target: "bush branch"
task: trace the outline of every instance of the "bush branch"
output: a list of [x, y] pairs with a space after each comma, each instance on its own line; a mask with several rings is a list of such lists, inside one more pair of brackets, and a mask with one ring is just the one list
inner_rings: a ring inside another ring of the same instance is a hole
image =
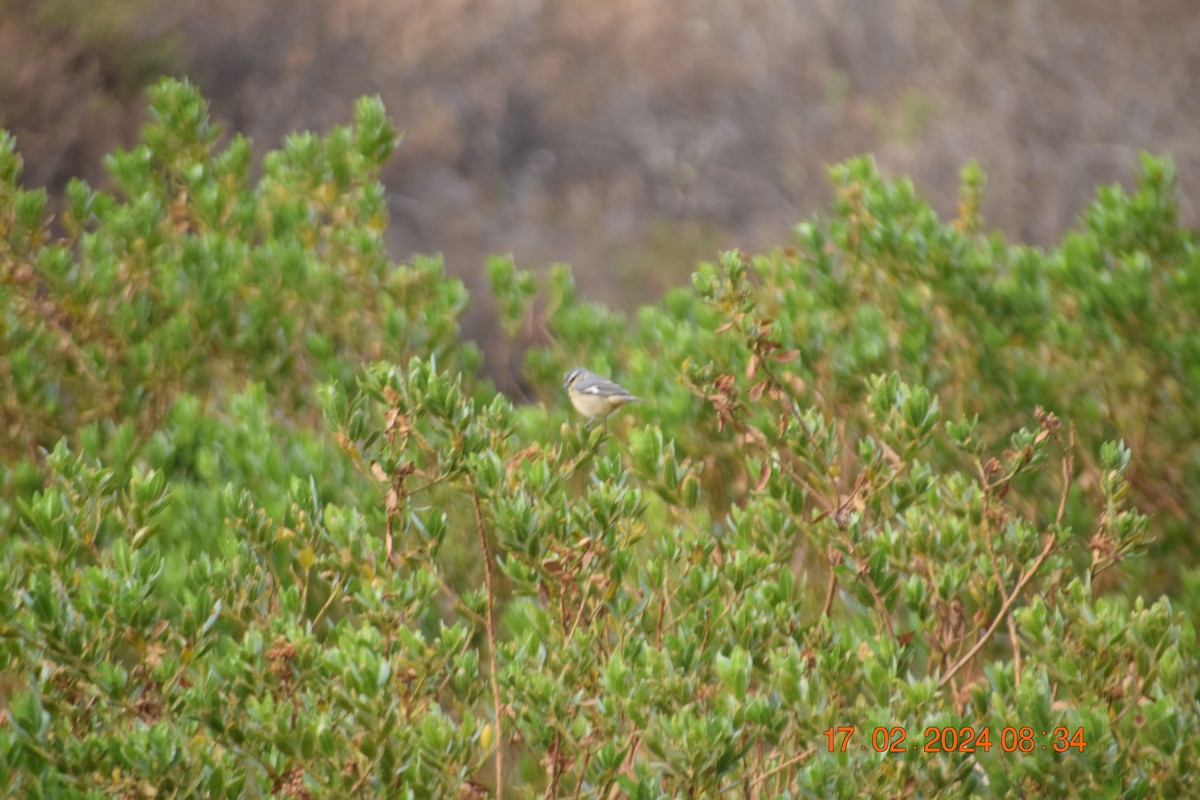
[[1038, 571], [1053, 549], [1056, 542], [1056, 533], [1049, 533], [1045, 545], [1035, 561], [1019, 579], [990, 626], [969, 651], [957, 661], [939, 681], [938, 688], [943, 688], [965, 665], [971, 661], [991, 638], [999, 626], [1006, 618], [1013, 605], [1023, 589]]
[[477, 528], [484, 559], [484, 571], [486, 594], [486, 626], [488, 650], [490, 663], [489, 678], [495, 715], [496, 737], [495, 767], [496, 779], [496, 798], [503, 797], [504, 782], [503, 759], [503, 736], [502, 707], [497, 672], [495, 617], [494, 611], [493, 560], [484, 524], [481, 506], [478, 493], [473, 491], [472, 498]]

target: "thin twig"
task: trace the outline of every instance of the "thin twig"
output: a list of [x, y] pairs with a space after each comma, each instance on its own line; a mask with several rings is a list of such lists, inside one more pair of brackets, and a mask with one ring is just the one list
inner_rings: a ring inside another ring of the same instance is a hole
[[1006, 616], [1010, 642], [1012, 647], [1014, 663], [1014, 686], [1019, 686], [1021, 679], [1022, 658], [1015, 623], [1011, 616]]
[[575, 800], [580, 800], [582, 789], [593, 752], [590, 747], [585, 751], [574, 795]]
[[[623, 772], [632, 775], [632, 767], [636, 760], [636, 755], [641, 743], [641, 733], [634, 733], [628, 753], [623, 763], [628, 766], [623, 766]], [[612, 796], [614, 792], [619, 789], [619, 785], [616, 780], [611, 780], [607, 786], [603, 796], [607, 798]]]
[[579, 604], [572, 622], [569, 629], [566, 630], [566, 638], [569, 643], [572, 639], [583, 617], [587, 604], [583, 591], [579, 589]]
[[504, 743], [501, 699], [497, 673], [498, 667], [496, 655], [496, 637], [494, 613], [493, 560], [484, 524], [478, 492], [472, 491], [472, 498], [479, 537], [484, 557], [484, 571], [486, 595], [486, 630], [490, 664], [489, 676], [495, 716], [496, 736], [495, 768], [496, 776], [496, 798], [502, 798], [504, 789], [503, 754]]
[[985, 632], [965, 655], [959, 659], [941, 679], [938, 685], [939, 689], [943, 688], [983, 647], [990, 639], [1008, 613], [1023, 589], [1038, 571], [1053, 549], [1056, 542], [1056, 533], [1049, 533], [1047, 537], [1047, 542], [1033, 564], [1020, 578], [994, 620]]
[[[991, 514], [991, 494], [987, 473], [979, 459], [975, 459], [976, 466], [981, 484], [985, 489], [983, 501], [984, 505], [981, 521], [983, 527], [984, 541], [992, 568], [994, 578], [1003, 603], [1007, 603], [1009, 599], [1004, 590], [1004, 584], [999, 567], [999, 561], [992, 544], [992, 531], [989, 522]], [[1021, 670], [1021, 656], [1015, 626], [1012, 619], [1008, 616], [1007, 623], [1014, 659], [1014, 684], [1019, 686]]]
[[842, 500], [838, 503], [836, 516], [835, 520], [839, 522], [839, 526], [843, 515], [849, 508], [867, 480], [867, 470], [863, 469], [858, 476], [851, 492]]
[[877, 611], [883, 619], [889, 635], [895, 640], [896, 636], [893, 624], [890, 618], [890, 614], [883, 597], [874, 581], [869, 574], [864, 573], [863, 577], [865, 578], [869, 590], [875, 602]]
[[559, 785], [562, 769], [562, 761], [560, 752], [561, 744], [561, 734], [557, 733], [551, 746], [552, 769], [550, 782], [543, 796], [548, 800], [558, 797], [559, 793]]
[[837, 587], [837, 577], [834, 571], [834, 559], [830, 558], [830, 573], [828, 586], [821, 613], [822, 618], [828, 616], [831, 610]]
[[486, 624], [486, 620], [474, 612], [466, 603], [451, 587], [446, 584], [444, 579], [440, 573], [435, 570], [430, 570], [429, 574], [438, 581], [439, 586], [444, 595], [454, 604], [457, 611], [461, 614], [466, 617], [475, 625]]
[[1074, 466], [1075, 426], [1073, 421], [1069, 424], [1068, 437], [1068, 444], [1062, 464], [1063, 487], [1056, 518], [1056, 526], [1061, 527], [1065, 512]]
[[[779, 764], [770, 770], [755, 777], [750, 784], [751, 788], [755, 789], [771, 777], [790, 768], [796, 764], [809, 758], [815, 753], [815, 748], [810, 747], [789, 759]], [[719, 790], [719, 793], [723, 793], [735, 787], [737, 783], [731, 783]]]

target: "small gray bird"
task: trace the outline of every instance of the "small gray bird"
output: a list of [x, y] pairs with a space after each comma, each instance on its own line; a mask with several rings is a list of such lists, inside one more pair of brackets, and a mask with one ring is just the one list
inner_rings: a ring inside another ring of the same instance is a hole
[[642, 400], [618, 384], [581, 367], [577, 367], [565, 373], [563, 385], [577, 411], [591, 420], [598, 418], [605, 421], [608, 416], [623, 405]]

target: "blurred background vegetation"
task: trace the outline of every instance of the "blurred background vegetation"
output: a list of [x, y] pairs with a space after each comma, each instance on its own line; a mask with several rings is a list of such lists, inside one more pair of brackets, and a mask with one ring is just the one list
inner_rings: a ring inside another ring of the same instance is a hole
[[[1200, 181], [1200, 7], [1186, 0], [1064, 0], [1052, 4], [1011, 0], [946, 0], [918, 4], [889, 0], [792, 0], [570, 3], [379, 0], [235, 2], [231, 0], [56, 0], [36, 3], [0, 0], [0, 125], [14, 134], [25, 160], [24, 183], [59, 193], [71, 176], [105, 187], [101, 156], [134, 142], [146, 109], [143, 87], [160, 74], [189, 75], [213, 105], [215, 115], [252, 139], [258, 155], [276, 147], [290, 130], [323, 131], [349, 118], [355, 98], [378, 93], [404, 134], [404, 145], [386, 168], [392, 254], [438, 251], [476, 299], [486, 294], [483, 265], [489, 253], [511, 252], [524, 267], [571, 262], [584, 295], [627, 309], [684, 281], [696, 262], [727, 246], [758, 252], [786, 241], [788, 228], [830, 200], [825, 166], [870, 151], [886, 171], [910, 175], [943, 216], [953, 215], [958, 168], [976, 158], [990, 179], [982, 216], [1017, 241], [1046, 246], [1075, 224], [1098, 184], [1133, 179], [1138, 149], [1171, 153], [1178, 169], [1181, 222], [1195, 225], [1200, 209], [1193, 187]], [[468, 337], [492, 340], [492, 309], [475, 302], [464, 323]], [[499, 380], [510, 377], [504, 354], [488, 351], [487, 371]]]

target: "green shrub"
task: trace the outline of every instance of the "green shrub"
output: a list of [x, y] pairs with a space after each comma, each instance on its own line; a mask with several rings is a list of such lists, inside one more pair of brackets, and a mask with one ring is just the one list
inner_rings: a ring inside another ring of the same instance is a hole
[[204, 402], [249, 378], [266, 384], [276, 404], [288, 415], [313, 405], [313, 384], [330, 379], [349, 384], [363, 359], [405, 359], [415, 354], [441, 354], [454, 347], [469, 367], [474, 358], [455, 344], [457, 314], [467, 300], [461, 283], [445, 278], [437, 258], [400, 268], [385, 253], [386, 206], [377, 174], [397, 139], [378, 99], [358, 102], [354, 127], [336, 129], [323, 138], [299, 133], [264, 158], [262, 178], [250, 182], [251, 143], [238, 135], [219, 147], [220, 128], [209, 121], [205, 102], [189, 86], [167, 81], [152, 91], [151, 119], [138, 146], [107, 159], [118, 196], [94, 190], [78, 180], [69, 185], [60, 222], [66, 237], [52, 240], [45, 220], [46, 194], [17, 188], [20, 164], [11, 136], [0, 137], [0, 197], [7, 211], [0, 223], [5, 361], [0, 366], [4, 406], [0, 450], [10, 457], [45, 446], [95, 420], [129, 421], [141, 436], [153, 432], [179, 393], [194, 393]]
[[[516, 406], [477, 378], [478, 352], [455, 338], [466, 293], [430, 259], [407, 267], [387, 261], [379, 167], [395, 137], [377, 101], [360, 102], [353, 128], [291, 138], [251, 183], [248, 144], [235, 137], [222, 147], [200, 97], [186, 84], [162, 83], [141, 146], [112, 158], [113, 196], [74, 185], [55, 240], [41, 194], [18, 189], [19, 161], [10, 138], [0, 148], [0, 384], [5, 458], [0, 492], [0, 787], [7, 796], [395, 797], [506, 796], [1189, 796], [1200, 764], [1198, 652], [1188, 612], [1200, 610], [1200, 572], [1180, 566], [1195, 548], [1197, 363], [1195, 234], [1175, 222], [1169, 164], [1147, 158], [1137, 192], [1103, 189], [1083, 228], [1047, 254], [979, 234], [980, 174], [965, 170], [960, 219], [943, 224], [905, 181], [886, 181], [866, 159], [835, 168], [832, 216], [799, 226], [796, 247], [753, 258], [731, 252], [632, 317], [577, 299], [566, 267], [539, 278], [498, 257], [487, 268], [507, 334], [534, 333], [523, 375], [539, 403]], [[648, 401], [588, 428], [561, 397], [561, 373], [578, 363], [613, 375]]]

